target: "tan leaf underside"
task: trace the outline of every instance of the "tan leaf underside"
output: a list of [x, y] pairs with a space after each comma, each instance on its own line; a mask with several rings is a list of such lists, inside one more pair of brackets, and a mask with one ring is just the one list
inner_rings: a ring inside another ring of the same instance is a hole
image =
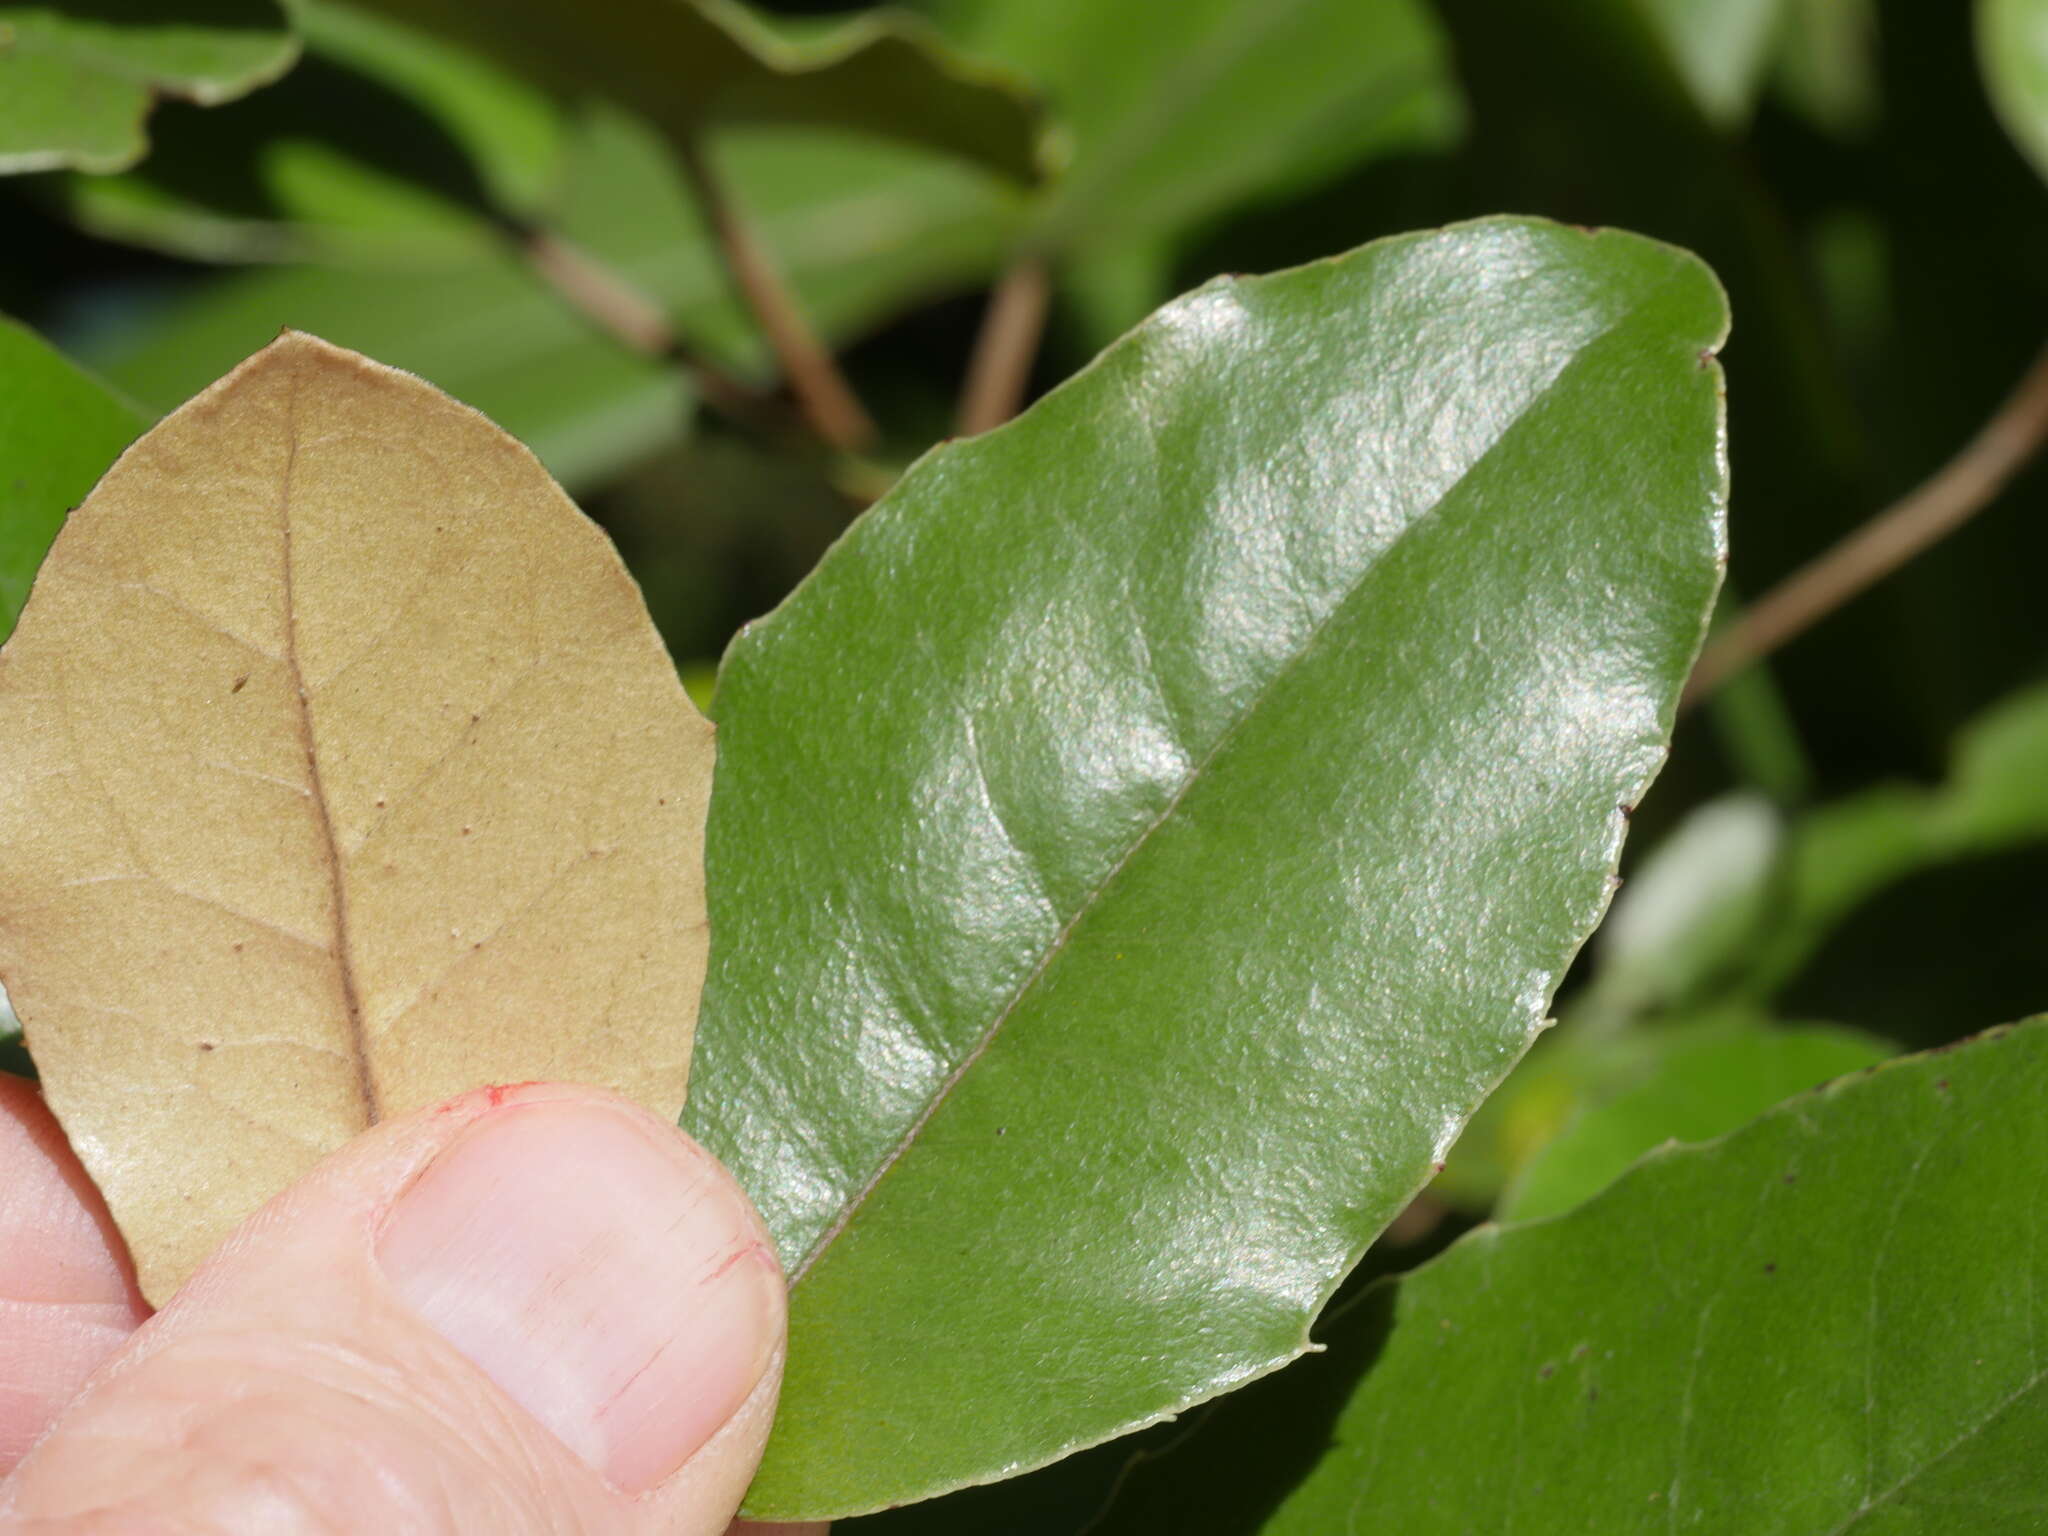
[[54, 1107], [134, 1249], [146, 1293], [160, 1302], [240, 1218], [364, 1126], [481, 1083], [548, 1078], [607, 1084], [670, 1117], [680, 1110], [706, 947], [701, 841], [712, 770], [711, 728], [690, 706], [619, 557], [520, 444], [418, 379], [290, 333], [154, 428], [117, 463], [59, 536], [0, 664], [0, 968]]

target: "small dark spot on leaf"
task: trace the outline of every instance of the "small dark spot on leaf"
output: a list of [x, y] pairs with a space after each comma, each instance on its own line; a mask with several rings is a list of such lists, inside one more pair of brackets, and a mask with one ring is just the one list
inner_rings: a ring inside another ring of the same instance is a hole
[[1445, 1171], [1447, 1164], [1442, 1161], [1437, 1161], [1432, 1164], [1435, 1173], [1441, 1174]]
[[236, 678], [231, 687], [231, 693], [238, 693], [242, 691], [249, 681], [249, 675], [245, 674]]
[[1763, 1272], [1767, 1274], [1775, 1274], [1777, 1267], [1775, 1262], [1766, 1262], [1763, 1266]]
[[197, 1049], [203, 1053], [211, 1053], [215, 1048], [215, 1043], [208, 1041], [201, 1041], [197, 1043]]
[[1554, 1362], [1547, 1362], [1539, 1368], [1538, 1377], [1542, 1380], [1547, 1380], [1553, 1377], [1557, 1368]]
[[1007, 1135], [1007, 1127], [998, 1127], [995, 1134], [999, 1137]]
[[1582, 1342], [1573, 1348], [1570, 1357], [1572, 1361], [1576, 1362], [1587, 1354], [1589, 1346]]
[[473, 725], [480, 723], [481, 715], [473, 712], [470, 716], [470, 723]]
[[1586, 1400], [1589, 1402], [1597, 1401], [1599, 1395], [1597, 1386], [1589, 1386], [1586, 1395]]
[[1936, 1086], [1937, 1090], [1943, 1092], [1948, 1092], [1950, 1085], [1948, 1079], [1942, 1079], [1937, 1081]]
[[658, 805], [664, 806], [668, 803], [666, 797], [658, 797]]
[[473, 830], [471, 826], [463, 826], [461, 829], [461, 835], [466, 836], [471, 835]]
[[1786, 1184], [1792, 1184], [1797, 1182], [1799, 1174], [1795, 1171], [1787, 1171], [1783, 1176], [1783, 1182]]
[[233, 952], [238, 953], [243, 953], [244, 946], [242, 942], [238, 941], [232, 945]]
[[1698, 355], [1698, 366], [1703, 371], [1710, 368], [1713, 364], [1715, 355], [1711, 349], [1702, 349]]
[[381, 797], [375, 801], [375, 807], [380, 810], [387, 808], [387, 801]]

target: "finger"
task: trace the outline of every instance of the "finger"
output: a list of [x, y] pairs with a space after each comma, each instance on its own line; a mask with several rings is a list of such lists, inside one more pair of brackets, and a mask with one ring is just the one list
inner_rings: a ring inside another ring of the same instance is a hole
[[563, 1531], [717, 1536], [731, 1519], [765, 1442], [780, 1373], [783, 1285], [760, 1220], [722, 1167], [673, 1127], [594, 1089], [531, 1086], [483, 1091], [370, 1132], [254, 1217], [91, 1384], [0, 1491], [0, 1514], [129, 1529], [533, 1533]]
[[32, 1083], [0, 1074], [0, 1477], [8, 1473], [90, 1375], [148, 1315], [105, 1207]]

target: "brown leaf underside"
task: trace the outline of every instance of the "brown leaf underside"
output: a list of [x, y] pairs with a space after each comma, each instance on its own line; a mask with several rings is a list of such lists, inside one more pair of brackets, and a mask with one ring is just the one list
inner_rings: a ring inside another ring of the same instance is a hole
[[146, 434], [113, 468], [59, 537], [0, 664], [0, 965], [54, 1108], [111, 1203], [152, 1300], [165, 1297], [235, 1223], [325, 1153], [368, 1125], [484, 1082], [546, 1077], [608, 1084], [667, 1116], [680, 1110], [705, 949], [701, 838], [711, 775], [711, 728], [691, 709], [618, 556], [516, 441], [419, 380], [290, 333]]

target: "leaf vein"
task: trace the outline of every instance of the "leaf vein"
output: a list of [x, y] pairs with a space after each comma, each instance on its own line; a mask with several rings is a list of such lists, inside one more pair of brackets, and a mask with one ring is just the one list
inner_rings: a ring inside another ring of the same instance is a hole
[[1312, 652], [1393, 550], [1430, 519], [1471, 475], [1551, 393], [1574, 365], [1601, 341], [1623, 329], [1681, 276], [1684, 268], [1676, 266], [1597, 333], [1579, 343], [1557, 369], [1497, 431], [1429, 505], [1419, 510], [1362, 569], [1288, 656], [1263, 679], [1198, 760], [1190, 766], [1162, 808], [1142, 828], [1054, 934], [1034, 964], [964, 1056], [937, 1085], [910, 1124], [789, 1272], [789, 1286], [797, 1286], [912, 1146], [955, 1089], [992, 1046], [1011, 1017], [1066, 947], [1076, 928], [1164, 824], [1172, 818], [1194, 786], [1280, 683]]

